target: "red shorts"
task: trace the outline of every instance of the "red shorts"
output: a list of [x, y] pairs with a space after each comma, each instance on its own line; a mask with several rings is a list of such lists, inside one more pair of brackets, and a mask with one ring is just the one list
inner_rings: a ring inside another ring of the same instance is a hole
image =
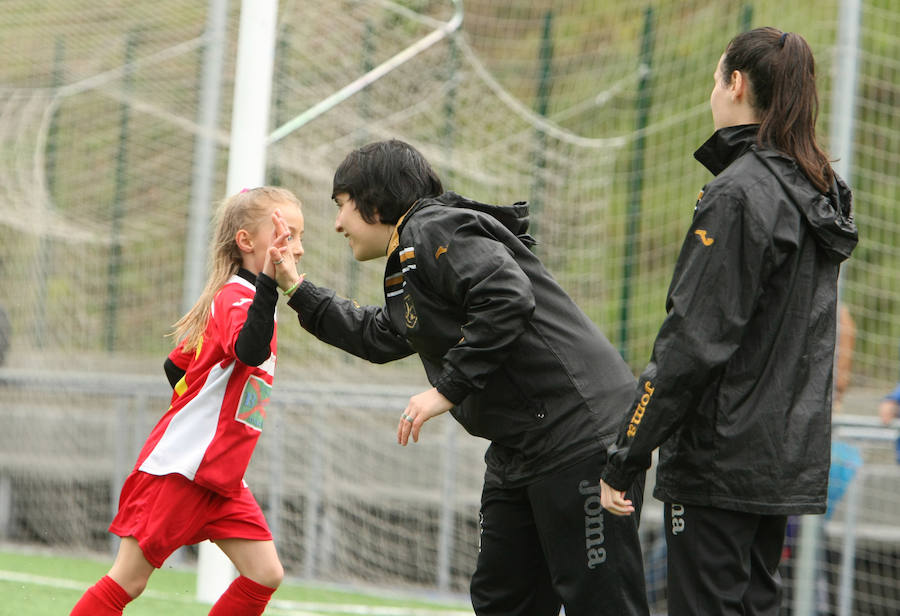
[[135, 537], [147, 561], [158, 569], [177, 548], [209, 539], [213, 540], [234, 538], [263, 541], [271, 540], [272, 536], [261, 509], [248, 488], [244, 487], [238, 497], [229, 498], [198, 485], [179, 474], [159, 476], [134, 470], [127, 478], [122, 489], [117, 513], [108, 530], [121, 537]]

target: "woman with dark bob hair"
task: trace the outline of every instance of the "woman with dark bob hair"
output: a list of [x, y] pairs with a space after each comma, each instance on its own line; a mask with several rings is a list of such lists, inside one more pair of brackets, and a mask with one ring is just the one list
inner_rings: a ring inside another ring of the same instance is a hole
[[431, 387], [411, 397], [397, 422], [397, 443], [405, 446], [428, 434], [427, 423], [448, 412], [472, 435], [489, 440], [479, 519], [479, 554], [469, 589], [476, 616], [558, 616], [563, 605], [568, 616], [648, 616], [638, 527], [644, 470], [637, 472], [627, 494], [635, 502], [635, 514], [626, 518], [608, 514], [600, 505], [600, 480], [608, 447], [615, 438], [621, 409], [629, 403], [636, 378], [613, 345], [557, 282], [531, 249], [535, 241], [528, 233], [528, 204], [499, 205], [479, 202], [445, 190], [426, 157], [410, 144], [392, 139], [367, 144], [349, 153], [335, 172], [331, 194], [337, 208], [334, 229], [345, 237], [356, 260], [385, 259], [383, 305], [361, 305], [299, 275], [293, 260], [275, 258], [278, 283], [291, 294], [288, 305], [297, 312], [301, 326], [324, 342], [372, 362], [384, 363], [417, 353]]

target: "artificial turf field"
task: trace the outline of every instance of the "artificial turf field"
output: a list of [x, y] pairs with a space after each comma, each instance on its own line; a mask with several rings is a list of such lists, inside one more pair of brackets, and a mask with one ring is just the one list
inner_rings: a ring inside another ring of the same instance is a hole
[[[0, 616], [66, 616], [86, 588], [106, 573], [112, 560], [54, 555], [49, 552], [20, 551], [5, 547], [0, 552]], [[465, 601], [431, 600], [391, 594], [385, 591], [360, 591], [286, 580], [274, 596], [265, 613], [269, 616], [471, 616], [471, 609]], [[207, 614], [211, 606], [195, 601], [196, 573], [188, 569], [164, 567], [152, 575], [144, 593], [124, 610], [127, 616], [202, 616]]]

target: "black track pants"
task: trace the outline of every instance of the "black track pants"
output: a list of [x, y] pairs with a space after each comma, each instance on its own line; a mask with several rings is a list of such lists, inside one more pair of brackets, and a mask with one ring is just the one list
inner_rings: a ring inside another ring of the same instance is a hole
[[644, 476], [640, 475], [627, 495], [635, 502], [636, 513], [625, 518], [605, 513], [600, 504], [599, 480], [604, 458], [602, 454], [524, 487], [509, 489], [484, 486], [481, 508], [481, 547], [470, 590], [475, 613], [479, 616], [557, 616], [561, 605], [565, 606], [566, 616], [627, 616], [648, 614], [642, 559], [638, 535], [638, 524], [643, 495]]
[[665, 523], [667, 550], [667, 591], [669, 616], [687, 616], [692, 615], [715, 616], [737, 615], [750, 616], [773, 616], [779, 613], [782, 590], [777, 570], [783, 547], [787, 517], [751, 514], [714, 508], [665, 503]]

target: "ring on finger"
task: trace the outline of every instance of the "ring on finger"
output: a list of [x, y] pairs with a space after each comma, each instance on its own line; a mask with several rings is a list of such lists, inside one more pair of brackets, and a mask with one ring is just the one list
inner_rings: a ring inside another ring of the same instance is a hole
[[284, 259], [279, 259], [281, 260], [273, 261], [274, 266], [275, 265], [278, 265], [282, 263], [283, 263]]
[[402, 415], [402, 419], [403, 419], [413, 424], [414, 418], [404, 413]]

